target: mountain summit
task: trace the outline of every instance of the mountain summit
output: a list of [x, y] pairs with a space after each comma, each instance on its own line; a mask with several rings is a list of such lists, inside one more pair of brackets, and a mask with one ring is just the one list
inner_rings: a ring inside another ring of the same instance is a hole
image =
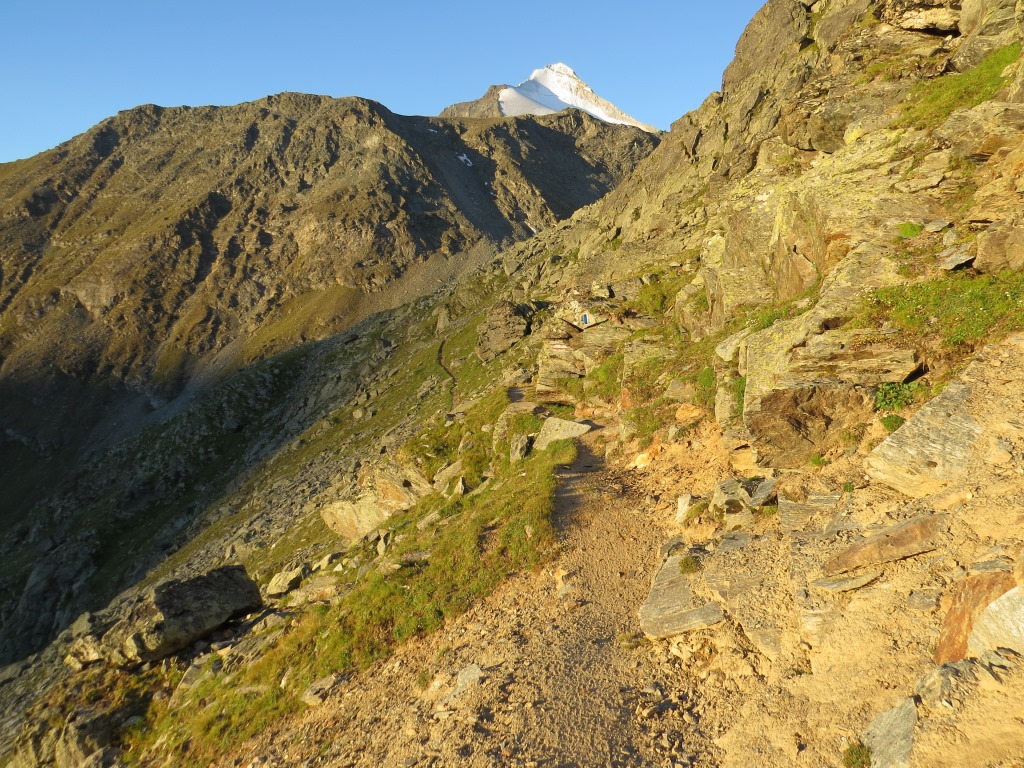
[[599, 119], [609, 123], [630, 125], [655, 134], [657, 129], [641, 122], [625, 113], [613, 104], [597, 95], [589, 85], [582, 81], [573, 69], [562, 63], [555, 63], [533, 71], [530, 78], [516, 86], [498, 85], [490, 87], [483, 97], [475, 101], [458, 103], [447, 108], [441, 113], [441, 117], [489, 117], [552, 114], [568, 108], [577, 108]]

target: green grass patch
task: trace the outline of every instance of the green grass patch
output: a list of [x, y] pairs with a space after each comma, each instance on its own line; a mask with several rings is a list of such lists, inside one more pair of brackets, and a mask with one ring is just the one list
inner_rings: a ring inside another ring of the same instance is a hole
[[738, 376], [732, 380], [730, 385], [732, 393], [736, 413], [741, 419], [744, 412], [746, 377]]
[[912, 239], [918, 237], [924, 231], [924, 227], [922, 224], [911, 222], [904, 222], [898, 226], [898, 234], [900, 239]]
[[906, 419], [898, 415], [892, 414], [881, 417], [880, 422], [885, 429], [890, 433], [894, 432], [898, 429], [905, 423]]
[[842, 758], [844, 768], [871, 768], [871, 750], [859, 741], [850, 744], [844, 752]]
[[877, 411], [887, 412], [903, 410], [914, 402], [916, 393], [921, 387], [917, 382], [904, 383], [899, 382], [888, 382], [878, 386], [875, 395], [875, 407]]
[[701, 565], [699, 559], [692, 555], [686, 555], [680, 559], [679, 566], [680, 573], [684, 575], [690, 575], [698, 573], [701, 569]]
[[997, 335], [1024, 328], [1024, 273], [1016, 272], [977, 276], [964, 272], [946, 275], [936, 279], [882, 289], [868, 299], [863, 315], [877, 326], [889, 321], [905, 332], [919, 336], [938, 337], [947, 348], [975, 345]]
[[606, 358], [587, 375], [587, 382], [590, 394], [610, 402], [617, 400], [621, 392], [624, 357], [623, 353], [615, 353]]
[[693, 400], [694, 404], [709, 409], [714, 409], [717, 386], [717, 382], [715, 372], [711, 365], [701, 369], [693, 378], [696, 390]]
[[910, 93], [903, 107], [903, 114], [896, 123], [897, 127], [929, 129], [941, 125], [955, 110], [973, 107], [991, 99], [1004, 87], [1006, 80], [1001, 73], [1020, 56], [1021, 47], [1018, 42], [992, 52], [976, 66], [962, 73], [949, 74], [919, 83]]

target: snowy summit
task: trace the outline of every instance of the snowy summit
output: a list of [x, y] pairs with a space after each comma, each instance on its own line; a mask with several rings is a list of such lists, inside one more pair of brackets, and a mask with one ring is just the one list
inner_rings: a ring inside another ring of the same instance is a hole
[[507, 116], [552, 114], [570, 107], [578, 108], [601, 120], [612, 123], [631, 125], [653, 133], [658, 132], [655, 128], [636, 120], [596, 94], [588, 85], [579, 78], [573, 69], [562, 63], [555, 63], [533, 71], [529, 79], [514, 87], [506, 87], [499, 92], [498, 97], [501, 114]]

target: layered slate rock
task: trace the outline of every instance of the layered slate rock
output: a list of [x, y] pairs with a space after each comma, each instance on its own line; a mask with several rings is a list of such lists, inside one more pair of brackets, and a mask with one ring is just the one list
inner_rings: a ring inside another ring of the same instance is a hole
[[639, 611], [641, 629], [650, 639], [664, 639], [695, 630], [707, 628], [723, 621], [726, 616], [718, 602], [701, 600], [693, 593], [691, 576], [681, 573], [680, 564], [685, 555], [673, 555], [666, 559], [655, 577], [650, 593]]
[[104, 657], [115, 664], [126, 665], [159, 660], [181, 650], [231, 619], [258, 609], [262, 604], [259, 588], [242, 566], [226, 566], [188, 580], [169, 580], [147, 591], [126, 608], [118, 620], [102, 637], [100, 643]]
[[917, 724], [917, 710], [913, 698], [908, 698], [892, 709], [880, 714], [872, 721], [865, 736], [865, 743], [871, 750], [871, 765], [875, 768], [909, 768], [914, 742], [914, 730]]
[[947, 514], [921, 516], [888, 528], [842, 551], [824, 565], [823, 570], [826, 576], [833, 576], [860, 568], [896, 561], [933, 550], [938, 546], [941, 535], [946, 531], [948, 524]]
[[873, 451], [866, 461], [867, 474], [874, 480], [912, 497], [921, 497], [936, 493], [963, 478], [966, 471], [971, 450], [982, 435], [982, 428], [968, 409], [972, 394], [971, 388], [962, 382], [951, 382], [941, 394], [928, 403]]

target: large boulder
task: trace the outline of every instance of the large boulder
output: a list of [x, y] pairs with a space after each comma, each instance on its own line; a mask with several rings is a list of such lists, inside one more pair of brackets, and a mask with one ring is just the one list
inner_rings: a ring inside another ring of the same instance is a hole
[[233, 618], [252, 612], [262, 606], [261, 592], [242, 565], [220, 567], [193, 579], [166, 581], [148, 590], [117, 611], [118, 619], [100, 638], [100, 647], [106, 660], [117, 665], [128, 665], [159, 660], [183, 649]]
[[478, 328], [478, 341], [475, 352], [482, 361], [487, 362], [504, 353], [530, 332], [529, 311], [506, 302], [495, 306]]
[[384, 462], [361, 470], [358, 479], [358, 486], [353, 493], [348, 493], [346, 497], [314, 502], [319, 506], [318, 511], [327, 526], [347, 542], [353, 542], [362, 536], [376, 529], [392, 515], [410, 508], [423, 496], [431, 492], [431, 486], [419, 472], [412, 468], [389, 462]]
[[867, 474], [874, 480], [912, 497], [921, 497], [936, 493], [965, 478], [970, 466], [968, 460], [972, 450], [982, 436], [983, 429], [971, 411], [972, 388], [961, 382], [951, 382], [942, 393], [923, 407], [899, 429], [891, 435], [872, 452], [866, 462]]

